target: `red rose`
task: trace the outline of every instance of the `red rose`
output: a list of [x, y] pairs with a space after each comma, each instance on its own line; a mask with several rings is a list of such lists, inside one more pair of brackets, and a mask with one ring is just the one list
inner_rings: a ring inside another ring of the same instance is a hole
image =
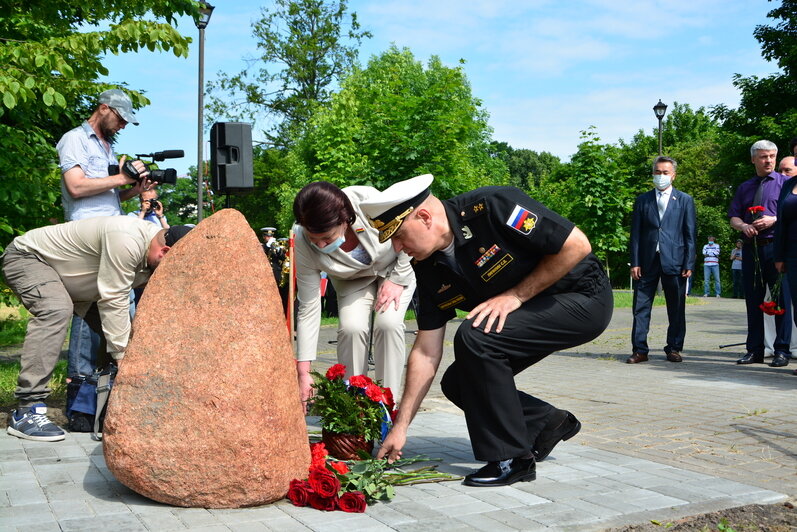
[[310, 495], [312, 492], [308, 483], [294, 478], [290, 483], [289, 491], [287, 495], [288, 499], [296, 506], [302, 507], [307, 506]]
[[395, 410], [390, 411], [390, 415], [391, 421], [394, 421], [395, 423], [395, 420], [399, 412], [399, 410], [397, 409]]
[[374, 383], [370, 378], [364, 375], [357, 375], [350, 378], [349, 383], [352, 386], [363, 388], [367, 387], [367, 385]]
[[334, 511], [337, 507], [338, 502], [338, 498], [336, 495], [332, 497], [323, 497], [316, 493], [310, 493], [309, 498], [309, 502], [310, 506], [316, 509], [326, 511]]
[[326, 373], [326, 377], [328, 380], [332, 380], [344, 377], [345, 373], [346, 366], [342, 364], [336, 364], [330, 367]]
[[366, 506], [366, 501], [363, 493], [358, 491], [351, 491], [343, 494], [338, 501], [338, 506], [342, 511], [352, 513], [361, 513], [365, 512]]
[[373, 401], [377, 403], [383, 401], [384, 397], [383, 398], [383, 393], [381, 388], [375, 384], [368, 384], [365, 388], [365, 393], [368, 398]]
[[782, 315], [786, 313], [785, 309], [777, 308], [778, 309], [773, 309], [772, 312], [773, 315]]
[[338, 473], [344, 475], [348, 473], [349, 469], [346, 463], [341, 461], [332, 461], [328, 464]]
[[311, 453], [311, 467], [313, 466], [324, 467], [326, 459], [328, 453], [323, 442], [318, 442], [310, 445]]
[[321, 497], [331, 497], [337, 495], [337, 494], [341, 487], [340, 482], [335, 474], [325, 469], [311, 469], [309, 476], [308, 482], [313, 491]]

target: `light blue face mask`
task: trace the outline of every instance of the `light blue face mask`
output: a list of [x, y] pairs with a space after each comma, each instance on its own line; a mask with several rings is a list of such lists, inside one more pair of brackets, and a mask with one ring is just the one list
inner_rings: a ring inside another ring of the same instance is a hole
[[318, 247], [316, 244], [311, 242], [311, 245], [318, 251], [324, 254], [330, 254], [336, 250], [345, 242], [345, 236], [340, 236], [334, 241], [328, 244], [322, 248]]

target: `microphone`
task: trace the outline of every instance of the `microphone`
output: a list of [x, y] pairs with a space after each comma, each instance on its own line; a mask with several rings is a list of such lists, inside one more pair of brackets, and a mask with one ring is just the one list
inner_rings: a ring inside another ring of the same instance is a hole
[[165, 150], [160, 152], [155, 152], [152, 156], [155, 161], [162, 161], [165, 159], [180, 158], [184, 157], [184, 150]]
[[164, 150], [164, 151], [152, 153], [153, 154], [136, 154], [136, 158], [147, 157], [151, 157], [155, 161], [162, 161], [166, 159], [179, 158], [184, 157], [184, 150]]

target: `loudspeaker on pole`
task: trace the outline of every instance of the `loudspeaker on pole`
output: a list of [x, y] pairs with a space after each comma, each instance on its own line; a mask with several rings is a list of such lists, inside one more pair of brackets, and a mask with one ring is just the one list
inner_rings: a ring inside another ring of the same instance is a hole
[[249, 192], [253, 187], [253, 158], [251, 124], [238, 122], [218, 122], [213, 124], [210, 135], [211, 149], [211, 186], [214, 191], [225, 194]]

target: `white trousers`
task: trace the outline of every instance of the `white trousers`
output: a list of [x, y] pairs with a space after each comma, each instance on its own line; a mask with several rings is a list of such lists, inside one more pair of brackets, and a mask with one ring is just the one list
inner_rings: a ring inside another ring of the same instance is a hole
[[338, 362], [346, 366], [346, 378], [356, 375], [368, 375], [369, 332], [373, 316], [373, 346], [372, 351], [375, 368], [373, 379], [381, 381], [383, 386], [390, 388], [396, 398], [400, 397], [403, 383], [402, 377], [406, 358], [406, 344], [404, 318], [415, 288], [414, 278], [411, 285], [403, 289], [398, 310], [393, 304], [384, 312], [374, 314], [374, 307], [378, 290], [385, 279], [378, 278], [362, 289], [345, 296], [338, 295], [339, 317], [339, 326], [337, 338], [337, 352]]

